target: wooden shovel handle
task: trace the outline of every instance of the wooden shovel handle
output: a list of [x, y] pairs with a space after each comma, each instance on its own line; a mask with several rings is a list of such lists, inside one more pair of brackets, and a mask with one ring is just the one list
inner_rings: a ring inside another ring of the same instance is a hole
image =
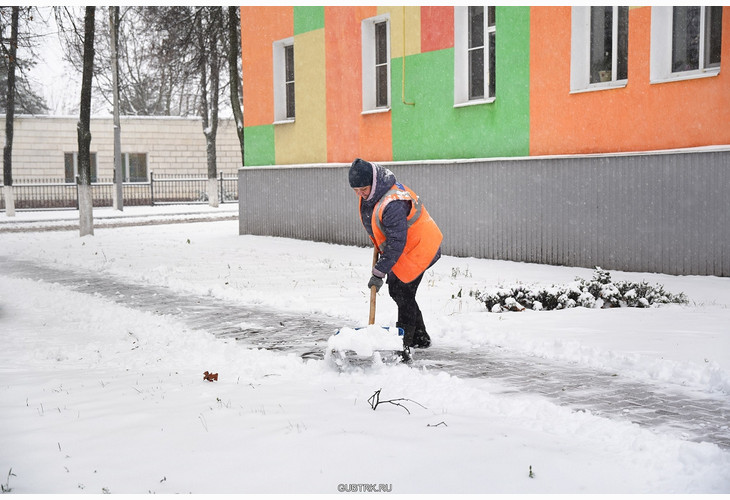
[[370, 305], [369, 320], [368, 325], [373, 325], [375, 322], [376, 299], [377, 292], [376, 291], [376, 286], [371, 286], [370, 297]]
[[[375, 286], [372, 286], [370, 290], [370, 303], [369, 320], [368, 324], [372, 326], [375, 322], [376, 300], [377, 290]], [[372, 268], [377, 262], [379, 253], [377, 247], [374, 247]]]

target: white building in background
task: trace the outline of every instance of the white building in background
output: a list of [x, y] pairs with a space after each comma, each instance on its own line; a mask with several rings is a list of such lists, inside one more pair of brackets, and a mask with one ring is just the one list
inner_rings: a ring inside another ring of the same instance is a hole
[[[202, 175], [207, 174], [206, 145], [201, 119], [196, 117], [121, 117], [121, 145], [124, 180], [128, 182], [147, 182], [151, 172], [158, 174]], [[78, 151], [77, 125], [79, 117], [16, 115], [14, 123], [13, 156], [12, 172], [14, 181], [50, 179], [73, 182], [78, 171], [77, 155]], [[92, 182], [98, 179], [112, 180], [114, 161], [114, 130], [112, 117], [91, 117]], [[217, 172], [233, 176], [241, 165], [241, 152], [234, 119], [220, 119], [217, 133]], [[0, 136], [5, 137], [5, 116], [0, 114]]]

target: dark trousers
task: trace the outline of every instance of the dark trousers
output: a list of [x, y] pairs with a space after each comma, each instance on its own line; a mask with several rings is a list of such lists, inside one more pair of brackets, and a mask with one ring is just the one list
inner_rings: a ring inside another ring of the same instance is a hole
[[421, 311], [416, 301], [416, 293], [424, 274], [422, 274], [409, 283], [404, 283], [392, 272], [388, 274], [387, 281], [389, 294], [398, 306], [398, 323], [402, 325], [410, 325], [415, 326], [417, 330], [425, 331], [424, 323]]

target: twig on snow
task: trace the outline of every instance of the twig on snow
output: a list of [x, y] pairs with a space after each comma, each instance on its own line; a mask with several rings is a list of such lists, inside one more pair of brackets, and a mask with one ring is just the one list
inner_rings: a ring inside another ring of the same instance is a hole
[[369, 404], [370, 404], [372, 409], [375, 411], [379, 404], [383, 403], [388, 403], [403, 408], [409, 415], [410, 413], [409, 409], [401, 402], [410, 402], [418, 405], [425, 409], [426, 407], [415, 401], [405, 398], [400, 398], [388, 400], [380, 400], [380, 394], [382, 389], [378, 389], [368, 400]]

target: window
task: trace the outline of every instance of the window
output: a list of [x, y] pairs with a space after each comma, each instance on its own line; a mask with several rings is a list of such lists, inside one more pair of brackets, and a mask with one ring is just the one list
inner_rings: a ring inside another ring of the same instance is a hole
[[628, 7], [591, 7], [590, 60], [590, 84], [610, 81], [623, 80], [627, 79], [628, 69]]
[[690, 6], [692, 7], [673, 7], [672, 33], [672, 72], [694, 71], [718, 67], [720, 66], [722, 16], [722, 6], [710, 7]]
[[124, 182], [146, 182], [149, 180], [147, 166], [147, 155], [144, 153], [122, 153], [122, 166], [124, 174]]
[[389, 58], [387, 31], [387, 22], [383, 21], [375, 24], [375, 65], [376, 107], [380, 108], [388, 106], [388, 80]]
[[288, 45], [284, 47], [285, 58], [285, 72], [286, 118], [295, 118], [295, 103], [294, 80], [294, 45]]
[[651, 30], [651, 61], [650, 65], [651, 83], [658, 83], [686, 79], [710, 77], [719, 75], [721, 60], [722, 14], [723, 8], [719, 6], [704, 7], [700, 6], [677, 7], [671, 6], [652, 7]]
[[390, 56], [390, 18], [386, 15], [362, 20], [362, 72], [363, 112], [381, 111], [390, 109], [390, 83], [391, 79]]
[[[77, 151], [72, 153], [64, 153], [64, 177], [66, 183], [75, 183], [78, 172], [78, 155]], [[91, 173], [91, 182], [97, 182], [97, 166], [96, 153], [90, 153]]]
[[455, 53], [454, 62], [454, 101], [455, 105], [475, 104], [493, 101], [496, 95], [496, 58], [495, 54], [496, 40], [496, 12], [495, 7], [474, 6], [456, 6], [454, 12]]
[[294, 121], [295, 117], [295, 82], [294, 49], [293, 37], [287, 39], [278, 41], [273, 43], [273, 57], [274, 97], [274, 117], [275, 123], [286, 123]]
[[571, 73], [571, 92], [578, 92], [620, 87], [625, 87], [628, 77], [628, 25], [629, 11], [628, 7], [607, 6], [593, 7], [581, 7], [572, 8]]

